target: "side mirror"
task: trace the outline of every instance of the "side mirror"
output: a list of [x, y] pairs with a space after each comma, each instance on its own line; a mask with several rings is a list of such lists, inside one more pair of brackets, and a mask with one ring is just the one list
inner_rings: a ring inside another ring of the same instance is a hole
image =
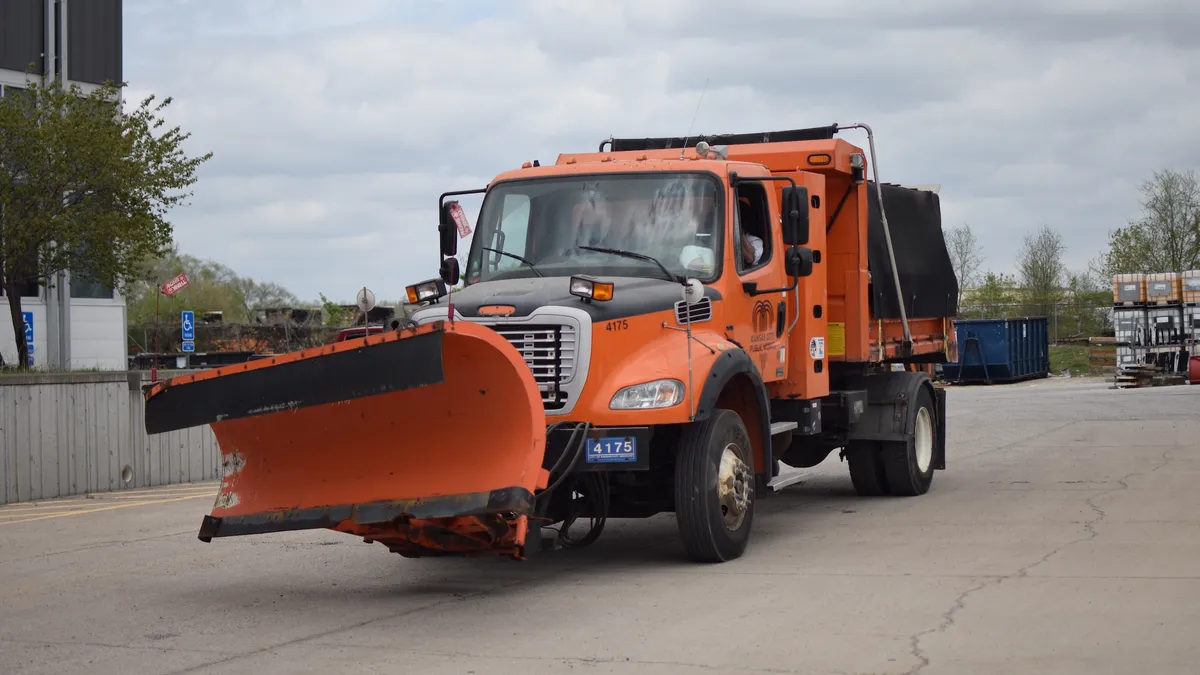
[[449, 201], [444, 203], [441, 209], [439, 226], [440, 244], [440, 251], [442, 256], [448, 258], [457, 255], [457, 230], [456, 215], [461, 214], [462, 210], [457, 201]]
[[452, 287], [456, 285], [460, 279], [460, 268], [458, 259], [454, 257], [443, 258], [440, 268], [440, 277], [447, 287]]
[[787, 249], [785, 253], [785, 270], [788, 277], [806, 277], [811, 275], [813, 271], [813, 251], [808, 248], [799, 247]]
[[787, 187], [782, 189], [783, 241], [786, 246], [801, 246], [808, 243], [810, 233], [808, 197], [808, 190], [806, 186]]

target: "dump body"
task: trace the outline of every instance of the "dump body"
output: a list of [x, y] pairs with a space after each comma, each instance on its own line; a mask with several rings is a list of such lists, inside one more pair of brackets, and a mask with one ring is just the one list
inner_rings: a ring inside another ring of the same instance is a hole
[[995, 383], [1012, 382], [1048, 376], [1050, 367], [1047, 317], [1022, 317], [1008, 319], [962, 320], [956, 322], [959, 361], [942, 366], [945, 379], [952, 382], [976, 382]]

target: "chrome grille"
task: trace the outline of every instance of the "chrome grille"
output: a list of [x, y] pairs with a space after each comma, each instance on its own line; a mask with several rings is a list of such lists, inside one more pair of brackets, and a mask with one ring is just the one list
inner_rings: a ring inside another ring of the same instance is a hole
[[712, 319], [712, 310], [711, 301], [708, 297], [704, 297], [695, 303], [689, 304], [682, 300], [675, 303], [675, 312], [677, 322], [682, 325], [698, 323]]
[[537, 383], [546, 409], [562, 408], [568, 396], [560, 386], [571, 380], [575, 371], [578, 355], [578, 338], [574, 327], [565, 325], [493, 325], [492, 328], [512, 344], [523, 357], [532, 372]]

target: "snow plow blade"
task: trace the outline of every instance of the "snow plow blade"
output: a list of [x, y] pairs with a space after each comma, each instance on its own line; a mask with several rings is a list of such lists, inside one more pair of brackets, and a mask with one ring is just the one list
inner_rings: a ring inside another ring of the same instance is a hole
[[146, 388], [145, 429], [152, 434], [209, 424], [220, 447], [223, 475], [215, 505], [200, 527], [199, 539], [311, 529], [328, 529], [360, 536], [406, 556], [490, 553], [523, 558], [534, 494], [546, 485], [548, 474], [543, 468], [546, 425], [541, 397], [530, 369], [516, 349], [492, 329], [466, 322], [438, 323], [356, 339], [164, 381]]

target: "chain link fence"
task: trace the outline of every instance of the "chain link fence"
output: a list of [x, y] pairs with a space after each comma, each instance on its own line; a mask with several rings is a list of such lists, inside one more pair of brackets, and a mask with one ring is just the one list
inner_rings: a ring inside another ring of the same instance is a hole
[[1063, 342], [1082, 342], [1092, 337], [1109, 337], [1114, 335], [1112, 302], [1091, 298], [1084, 301], [1075, 300], [1052, 303], [1009, 302], [965, 303], [959, 306], [959, 319], [1001, 319], [1026, 316], [1044, 316], [1048, 319], [1049, 336], [1052, 344]]

